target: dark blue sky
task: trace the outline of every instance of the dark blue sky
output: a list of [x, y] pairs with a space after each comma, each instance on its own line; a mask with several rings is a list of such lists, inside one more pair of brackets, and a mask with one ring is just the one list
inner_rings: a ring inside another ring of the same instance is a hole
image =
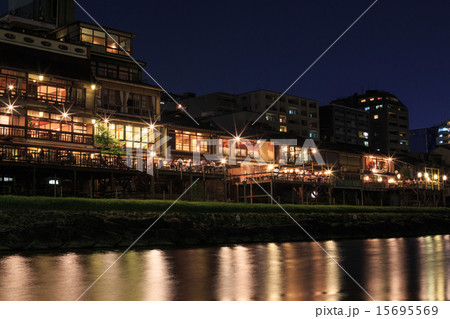
[[[203, 94], [218, 91], [237, 93], [263, 88], [283, 92], [374, 0], [300, 0], [294, 1], [200, 0], [196, 1], [154, 0], [119, 0], [97, 1], [77, 0], [103, 25], [137, 33], [134, 56], [148, 62], [147, 70], [170, 92], [180, 93], [188, 91]], [[387, 90], [399, 97], [410, 110], [410, 128], [429, 126], [450, 117], [450, 0], [380, 0], [316, 65], [291, 89], [290, 94], [316, 99], [323, 105], [333, 99], [368, 89]], [[77, 19], [89, 20], [80, 10]]]

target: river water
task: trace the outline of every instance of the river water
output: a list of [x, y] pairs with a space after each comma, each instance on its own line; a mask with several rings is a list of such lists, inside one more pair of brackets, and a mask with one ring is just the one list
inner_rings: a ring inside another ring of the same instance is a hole
[[[315, 243], [301, 242], [240, 245], [219, 247], [138, 250], [128, 252], [83, 296], [82, 300], [324, 300], [370, 300], [369, 296], [348, 277], [331, 258], [326, 255]], [[353, 277], [362, 285], [375, 300], [450, 300], [450, 235], [409, 238], [353, 240], [349, 241], [326, 241], [320, 243], [341, 265]], [[108, 266], [115, 261], [122, 251], [35, 253], [0, 255], [0, 300], [76, 300]]]

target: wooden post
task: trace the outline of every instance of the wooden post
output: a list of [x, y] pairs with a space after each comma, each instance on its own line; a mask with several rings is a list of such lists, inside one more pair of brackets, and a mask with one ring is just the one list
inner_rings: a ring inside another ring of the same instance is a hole
[[155, 196], [155, 177], [153, 173], [151, 176], [151, 191], [152, 197], [154, 200]]
[[36, 195], [36, 168], [34, 165], [33, 170], [33, 195]]
[[78, 171], [74, 170], [73, 175], [73, 196], [76, 197], [77, 195], [77, 172]]
[[253, 182], [254, 181], [250, 180], [250, 203], [253, 204], [253, 188], [252, 185], [253, 187]]
[[273, 178], [270, 182], [270, 193], [271, 195], [270, 200], [270, 204], [273, 204], [274, 186], [273, 188], [274, 184], [273, 186]]
[[244, 203], [247, 203], [247, 182], [245, 181], [243, 181], [243, 185], [244, 199]]
[[111, 171], [110, 180], [111, 195], [112, 199], [115, 195], [114, 196], [115, 190], [114, 175], [113, 171], [112, 173]]
[[[191, 188], [193, 188], [192, 186], [189, 190], [190, 201], [193, 201], [193, 189]], [[192, 185], [193, 181], [193, 179], [192, 170], [190, 173], [189, 179], [190, 177], [190, 185]]]
[[361, 206], [364, 206], [364, 193], [363, 189], [360, 190], [361, 198]]
[[328, 188], [329, 201], [329, 205], [332, 205], [332, 189], [331, 184]]
[[57, 197], [57, 178], [55, 173], [54, 178], [54, 197]]
[[225, 165], [224, 164], [223, 171], [223, 175], [224, 191], [224, 200], [226, 203], [228, 198], [227, 191], [227, 170]]
[[90, 176], [90, 198], [93, 198], [94, 188], [94, 181], [92, 173]]

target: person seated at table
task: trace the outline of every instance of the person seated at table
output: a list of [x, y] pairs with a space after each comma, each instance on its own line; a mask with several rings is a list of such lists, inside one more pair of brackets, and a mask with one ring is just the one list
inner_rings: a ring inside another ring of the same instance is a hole
[[74, 164], [76, 161], [74, 156], [72, 152], [73, 151], [68, 151], [67, 156], [67, 161], [72, 164]]
[[276, 167], [273, 171], [273, 175], [276, 179], [279, 175], [280, 171], [278, 167]]

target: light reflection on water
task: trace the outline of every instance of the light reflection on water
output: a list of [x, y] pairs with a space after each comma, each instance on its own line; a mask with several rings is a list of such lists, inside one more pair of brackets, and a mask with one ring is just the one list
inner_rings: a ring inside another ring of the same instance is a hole
[[[344, 274], [342, 270], [315, 243], [271, 243], [217, 247], [177, 249], [155, 249], [129, 252], [109, 270], [107, 274], [84, 296], [83, 300], [369, 300], [368, 296]], [[450, 235], [414, 238], [376, 239], [345, 241], [327, 241], [320, 244], [377, 300], [450, 300]], [[0, 300], [75, 300], [122, 252], [97, 252], [58, 254], [24, 254], [0, 257]]]

